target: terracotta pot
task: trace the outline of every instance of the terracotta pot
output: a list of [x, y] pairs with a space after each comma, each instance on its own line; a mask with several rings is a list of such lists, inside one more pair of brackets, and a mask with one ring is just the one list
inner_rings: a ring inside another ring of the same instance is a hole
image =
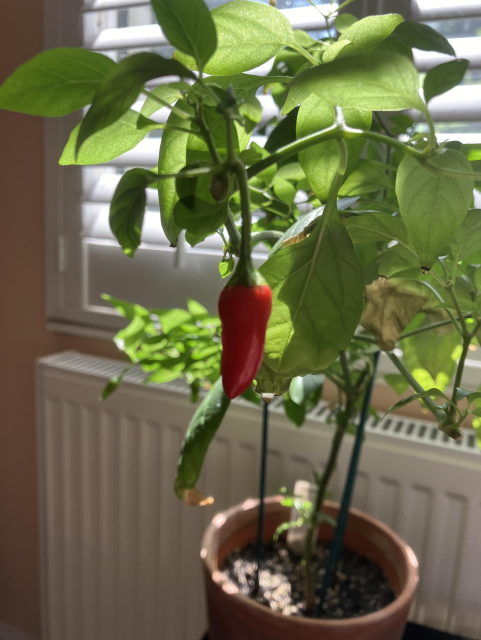
[[[205, 575], [209, 623], [209, 640], [401, 640], [418, 582], [418, 565], [414, 553], [392, 530], [373, 518], [357, 510], [351, 509], [345, 541], [349, 548], [368, 557], [382, 567], [396, 593], [396, 599], [382, 610], [365, 616], [344, 620], [318, 620], [292, 616], [285, 616], [240, 594], [232, 583], [225, 582], [220, 571], [226, 558], [233, 549], [243, 547], [256, 538], [258, 500], [248, 500], [242, 504], [215, 516], [204, 535], [201, 554]], [[273, 497], [266, 500], [265, 527], [265, 540], [269, 540], [279, 524], [289, 519], [290, 508], [281, 506], [282, 497]], [[326, 540], [332, 538], [333, 528], [323, 524], [319, 532], [319, 538]], [[326, 503], [324, 511], [335, 518], [338, 512], [338, 504]]]

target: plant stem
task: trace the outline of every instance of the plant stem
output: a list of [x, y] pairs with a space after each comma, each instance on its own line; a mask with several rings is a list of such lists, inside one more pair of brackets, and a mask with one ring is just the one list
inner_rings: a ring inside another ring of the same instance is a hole
[[319, 62], [306, 50], [301, 46], [293, 44], [288, 45], [293, 49], [299, 53], [304, 57], [314, 66], [318, 66]]
[[231, 251], [234, 255], [238, 255], [241, 239], [241, 235], [238, 229], [229, 206], [227, 204], [227, 217], [225, 223], [225, 227], [228, 233], [231, 246]]
[[458, 315], [459, 324], [461, 328], [461, 335], [465, 338], [469, 336], [469, 331], [457, 299], [452, 285], [447, 285], [445, 288], [453, 303], [455, 309]]
[[[387, 351], [386, 353], [393, 363], [410, 385], [417, 393], [421, 393], [425, 391], [423, 388], [412, 375], [411, 373], [393, 351]], [[444, 411], [438, 407], [434, 401], [431, 398], [428, 397], [421, 399], [439, 423], [443, 424], [446, 417]]]
[[142, 92], [142, 93], [156, 102], [162, 107], [168, 108], [177, 115], [183, 119], [187, 119], [191, 120], [192, 116], [178, 107], [167, 102], [163, 100], [157, 96], [153, 93], [145, 89]]
[[[448, 325], [454, 323], [450, 317], [449, 319], [444, 320], [434, 323], [420, 327], [419, 328], [405, 333], [400, 335], [399, 340], [413, 336], [424, 332], [429, 330]], [[465, 318], [471, 317], [471, 314], [465, 314]]]
[[251, 166], [248, 170], [249, 178], [253, 177], [268, 167], [294, 155], [308, 148], [313, 145], [326, 140], [337, 139], [350, 139], [365, 138], [385, 143], [402, 150], [407, 154], [418, 159], [424, 159], [425, 157], [423, 153], [397, 140], [381, 134], [374, 132], [351, 128], [341, 123], [336, 123], [330, 127], [299, 139], [279, 149], [269, 156]]
[[[309, 611], [313, 609], [314, 605], [314, 594], [312, 574], [313, 537], [317, 522], [317, 515], [321, 508], [325, 498], [325, 494], [336, 465], [339, 452], [348, 423], [348, 419], [344, 424], [338, 424], [334, 438], [332, 443], [327, 465], [318, 485], [316, 498], [307, 527], [305, 539], [304, 557], [305, 563], [305, 590], [306, 610]], [[347, 402], [346, 409], [342, 415], [346, 415], [348, 411]]]
[[155, 174], [155, 178], [152, 179], [152, 184], [154, 184], [160, 180], [164, 180], [168, 179], [177, 178], [180, 174], [183, 178], [198, 177], [204, 175], [214, 175], [223, 171], [222, 165], [217, 167], [202, 167], [195, 169], [191, 169], [180, 172], [182, 173], [170, 174]]
[[265, 240], [278, 240], [284, 235], [283, 232], [272, 230], [267, 230], [252, 234], [252, 244]]
[[[456, 400], [457, 388], [461, 387], [462, 378], [466, 359], [471, 341], [471, 335], [468, 334], [467, 336], [463, 336], [463, 347], [456, 371], [451, 400], [457, 405]], [[448, 411], [448, 415], [449, 421], [452, 421], [455, 416], [455, 407], [450, 404]], [[445, 426], [449, 427], [449, 423]]]
[[209, 150], [213, 163], [217, 165], [221, 164], [221, 160], [214, 142], [211, 131], [209, 129], [205, 121], [204, 116], [202, 104], [199, 104], [199, 110], [196, 119], [193, 121], [197, 124]]

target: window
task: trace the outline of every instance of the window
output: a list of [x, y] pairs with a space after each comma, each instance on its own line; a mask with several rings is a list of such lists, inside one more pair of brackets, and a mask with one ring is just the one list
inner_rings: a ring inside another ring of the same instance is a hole
[[[218, 273], [218, 264], [223, 242], [215, 236], [193, 249], [182, 242], [176, 251], [170, 249], [161, 229], [155, 192], [150, 189], [141, 247], [133, 260], [129, 260], [120, 250], [109, 229], [108, 218], [109, 203], [122, 172], [134, 165], [150, 167], [157, 165], [160, 136], [151, 134], [134, 149], [109, 163], [90, 167], [58, 167], [58, 160], [70, 132], [78, 122], [78, 115], [46, 122], [47, 298], [47, 312], [50, 320], [99, 328], [116, 329], [121, 321], [99, 297], [103, 292], [150, 306], [184, 306], [187, 297], [194, 297], [214, 310], [222, 281]], [[481, 39], [476, 36], [481, 26], [481, 1], [439, 0], [381, 0], [356, 0], [348, 9], [359, 17], [374, 13], [398, 12], [417, 20], [426, 21], [451, 39], [458, 55], [470, 59], [471, 66], [463, 85], [433, 100], [433, 111], [445, 137], [481, 142]], [[82, 46], [102, 52], [116, 60], [138, 50], [150, 50], [170, 57], [172, 50], [155, 21], [150, 4], [144, 0], [84, 0], [83, 7], [80, 0], [50, 0], [46, 4], [46, 47]], [[308, 0], [278, 0], [277, 5], [296, 28], [302, 28], [321, 36], [326, 27], [325, 22]], [[441, 61], [442, 56], [418, 51], [415, 61], [422, 73]], [[226, 0], [206, 0], [210, 9]], [[272, 110], [277, 107], [265, 97], [265, 106]], [[165, 118], [167, 114], [160, 111], [155, 118]], [[261, 261], [264, 257], [260, 251], [256, 260]], [[217, 280], [218, 288], [211, 286]]]

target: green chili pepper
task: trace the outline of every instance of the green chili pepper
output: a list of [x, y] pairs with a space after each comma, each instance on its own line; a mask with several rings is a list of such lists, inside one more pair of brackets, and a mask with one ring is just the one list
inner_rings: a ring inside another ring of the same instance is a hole
[[221, 377], [215, 383], [196, 411], [190, 423], [183, 442], [179, 458], [175, 487], [176, 495], [191, 506], [209, 504], [213, 502], [213, 498], [205, 498], [196, 488], [196, 484], [202, 469], [203, 462], [210, 444], [218, 429], [230, 404], [230, 400], [224, 392]]

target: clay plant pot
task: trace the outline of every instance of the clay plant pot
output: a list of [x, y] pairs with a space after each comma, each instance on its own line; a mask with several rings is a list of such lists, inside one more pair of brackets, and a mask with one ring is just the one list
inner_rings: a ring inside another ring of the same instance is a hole
[[[242, 548], [256, 539], [258, 500], [248, 500], [242, 504], [215, 516], [204, 535], [201, 554], [205, 576], [209, 624], [209, 640], [401, 640], [418, 582], [418, 565], [414, 553], [391, 529], [375, 519], [353, 508], [350, 512], [345, 542], [350, 549], [367, 557], [382, 567], [396, 593], [396, 598], [391, 604], [379, 611], [365, 616], [343, 620], [321, 620], [283, 615], [270, 609], [239, 593], [235, 585], [225, 580], [221, 573], [226, 558], [232, 550]], [[279, 524], [288, 520], [290, 515], [290, 508], [281, 506], [282, 496], [266, 499], [265, 518], [265, 541], [270, 540]], [[319, 538], [325, 540], [332, 539], [333, 528], [323, 524], [319, 531]], [[324, 511], [335, 518], [339, 510], [338, 504], [327, 502]]]

